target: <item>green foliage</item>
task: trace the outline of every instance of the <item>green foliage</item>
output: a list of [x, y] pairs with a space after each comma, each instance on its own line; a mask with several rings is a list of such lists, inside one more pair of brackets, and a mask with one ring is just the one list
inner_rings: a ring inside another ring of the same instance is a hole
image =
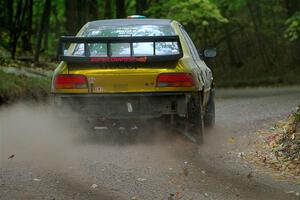
[[217, 4], [216, 5], [224, 6], [222, 7], [226, 6], [226, 9], [229, 11], [236, 11], [240, 9], [241, 8], [246, 5], [247, 1], [248, 0], [229, 0], [231, 1], [225, 0], [215, 0], [213, 1]]
[[199, 27], [207, 26], [213, 21], [224, 23], [228, 22], [228, 20], [222, 16], [218, 8], [215, 4], [208, 0], [189, 0], [185, 1], [177, 0], [172, 1], [168, 1], [165, 3], [158, 3], [153, 5], [147, 12], [150, 15], [155, 17], [159, 16], [160, 17], [173, 19], [181, 22], [182, 24], [187, 25], [192, 23]]
[[9, 35], [8, 31], [5, 31], [0, 29], [0, 57], [6, 57], [7, 55], [7, 51], [9, 48]]
[[181, 1], [169, 9], [168, 16], [168, 18], [172, 18], [176, 19], [187, 26], [190, 23], [192, 23], [199, 27], [208, 26], [211, 22], [215, 21], [223, 23], [225, 23], [229, 21], [221, 15], [220, 11], [216, 5], [212, 3], [208, 0], [190, 0], [186, 1]]
[[218, 30], [212, 30], [220, 26], [229, 22], [229, 20], [221, 14], [221, 12], [217, 5], [211, 0], [184, 0], [186, 1], [178, 0], [169, 1], [154, 3], [146, 12], [150, 17], [157, 18], [166, 18], [176, 20], [185, 26], [186, 30], [192, 38], [196, 45], [199, 49], [211, 44], [211, 40], [214, 40], [213, 37], [208, 37], [207, 35], [211, 31], [215, 32]]
[[285, 31], [285, 35], [283, 35], [291, 41], [297, 40], [299, 38], [300, 32], [300, 11], [298, 12], [296, 12], [291, 18], [287, 19], [285, 25], [286, 23], [287, 27]]

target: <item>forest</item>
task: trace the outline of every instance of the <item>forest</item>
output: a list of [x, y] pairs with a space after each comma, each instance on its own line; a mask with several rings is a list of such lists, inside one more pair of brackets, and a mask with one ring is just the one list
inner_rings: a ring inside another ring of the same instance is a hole
[[32, 66], [37, 65], [41, 67], [46, 66], [50, 63], [55, 63], [58, 38], [63, 35], [75, 35], [86, 22], [96, 20], [116, 18], [125, 18], [129, 15], [137, 14], [144, 15], [148, 18], [167, 18], [179, 21], [185, 28], [193, 40], [200, 53], [205, 47], [216, 47], [218, 52], [217, 58], [207, 61], [215, 76], [216, 84], [223, 87], [234, 86], [249, 86], [287, 84], [300, 84], [300, 0], [294, 0], [167, 0], [61, 0], [1, 0], [0, 5], [0, 66], [19, 60]]

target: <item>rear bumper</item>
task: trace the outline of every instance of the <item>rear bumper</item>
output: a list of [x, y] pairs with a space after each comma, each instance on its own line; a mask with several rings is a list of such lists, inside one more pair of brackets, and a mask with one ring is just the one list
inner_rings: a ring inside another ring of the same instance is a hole
[[187, 103], [192, 95], [190, 92], [161, 92], [159, 93], [128, 93], [106, 94], [53, 94], [54, 102], [57, 107], [70, 107], [74, 111], [81, 115], [85, 115], [89, 117], [108, 119], [125, 119], [158, 118], [164, 115], [176, 115], [184, 118], [187, 114]]

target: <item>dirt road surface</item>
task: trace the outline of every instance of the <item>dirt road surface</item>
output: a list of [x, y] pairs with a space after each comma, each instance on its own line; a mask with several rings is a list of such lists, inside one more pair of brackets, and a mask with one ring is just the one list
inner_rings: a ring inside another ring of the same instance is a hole
[[237, 199], [254, 200], [300, 199], [296, 194], [300, 190], [300, 186], [286, 181], [277, 181], [271, 176], [257, 170], [238, 156], [250, 146], [252, 133], [261, 128], [273, 125], [276, 120], [285, 116], [300, 103], [300, 87], [280, 88], [235, 89], [217, 90], [216, 111], [216, 129], [206, 134], [205, 144], [200, 147], [186, 140], [183, 136], [161, 130], [161, 127], [140, 127], [141, 135], [134, 140], [108, 140], [102, 137], [90, 137], [78, 121], [69, 124], [64, 118], [56, 118], [52, 109], [44, 105], [20, 104], [1, 108], [0, 114], [0, 200], [27, 199], [47, 199], [51, 200], [66, 199], [97, 199], [101, 200], [118, 199], [169, 199], [195, 199], [233, 200]]

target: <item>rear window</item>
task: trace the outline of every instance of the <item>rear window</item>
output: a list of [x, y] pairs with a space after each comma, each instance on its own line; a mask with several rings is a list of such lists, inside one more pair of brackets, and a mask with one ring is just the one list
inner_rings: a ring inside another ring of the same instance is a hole
[[127, 25], [125, 26], [101, 26], [92, 28], [88, 28], [83, 32], [82, 36], [89, 37], [99, 36], [102, 37], [120, 37], [141, 36], [158, 36], [175, 35], [175, 33], [172, 28], [171, 26], [161, 25]]
[[[125, 25], [123, 26], [103, 26], [88, 28], [82, 33], [81, 37], [120, 37], [143, 36], [170, 36], [176, 34], [171, 26], [161, 25]], [[179, 52], [178, 44], [175, 42], [156, 42], [155, 45], [155, 55], [171, 55], [178, 54]], [[154, 54], [153, 49], [153, 42], [140, 42], [138, 43], [133, 43], [133, 56], [151, 56]], [[110, 45], [111, 53], [111, 57], [126, 56], [130, 56], [130, 43], [115, 43]], [[90, 56], [103, 57], [107, 57], [107, 45], [104, 43], [94, 43], [88, 45]], [[84, 56], [84, 44], [77, 44], [73, 52], [73, 55], [78, 56]]]

